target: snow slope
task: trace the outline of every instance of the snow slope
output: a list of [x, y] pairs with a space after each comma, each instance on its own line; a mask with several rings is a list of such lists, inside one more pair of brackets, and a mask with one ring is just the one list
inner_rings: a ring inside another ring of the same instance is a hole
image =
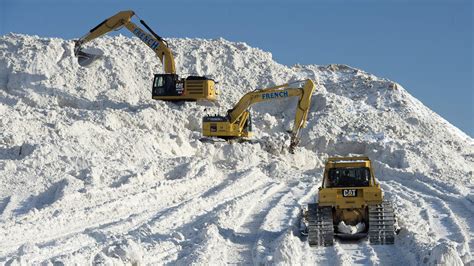
[[[208, 107], [192, 103], [176, 104], [151, 100], [151, 74], [162, 71], [161, 64], [140, 40], [124, 37], [102, 38], [93, 43], [105, 53], [104, 58], [89, 68], [80, 68], [72, 55], [73, 41], [42, 38], [34, 36], [11, 34], [0, 38], [0, 264], [76, 263], [133, 264], [245, 263], [345, 265], [360, 264], [405, 265], [428, 264], [466, 265], [473, 263], [474, 237], [474, 141], [421, 103], [396, 83], [344, 65], [297, 65], [290, 67], [274, 62], [270, 53], [238, 43], [223, 40], [169, 39], [176, 57], [178, 73], [208, 75], [219, 81], [221, 107]], [[393, 201], [402, 230], [393, 246], [370, 246], [366, 240], [355, 242], [337, 241], [334, 247], [312, 248], [297, 233], [299, 206], [315, 199], [324, 161], [328, 155], [366, 154], [372, 158], [387, 198]], [[257, 141], [231, 144], [224, 142], [200, 142], [201, 118], [207, 113], [223, 113], [245, 93], [254, 89], [312, 77], [320, 83], [314, 96], [307, 128], [303, 131], [301, 144], [294, 156], [286, 151], [296, 101], [292, 99], [252, 107]]]

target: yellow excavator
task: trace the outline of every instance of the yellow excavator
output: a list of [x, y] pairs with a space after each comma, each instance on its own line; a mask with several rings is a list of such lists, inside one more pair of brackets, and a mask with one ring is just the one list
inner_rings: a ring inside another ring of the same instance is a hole
[[191, 101], [202, 100], [215, 101], [217, 93], [215, 87], [215, 81], [203, 76], [189, 76], [186, 78], [180, 78], [176, 73], [175, 63], [173, 55], [166, 41], [152, 30], [144, 21], [140, 19], [140, 23], [149, 31], [147, 33], [130, 20], [136, 14], [132, 11], [122, 11], [105, 20], [95, 27], [90, 30], [87, 34], [75, 42], [74, 53], [78, 60], [79, 65], [86, 67], [100, 57], [100, 55], [86, 52], [82, 47], [84, 44], [109, 32], [124, 27], [130, 31], [154, 51], [160, 60], [164, 67], [164, 74], [155, 74], [152, 89], [152, 98], [157, 100], [174, 101]]
[[[289, 146], [290, 153], [294, 153], [295, 148], [299, 142], [299, 135], [300, 129], [305, 127], [312, 96], [315, 86], [314, 82], [308, 78], [308, 80], [288, 83], [273, 87], [253, 91], [245, 94], [233, 108], [227, 111], [227, 115], [223, 116], [217, 115], [203, 117], [202, 132], [205, 137], [216, 137], [226, 139], [247, 138], [252, 136], [252, 123], [249, 108], [252, 104], [260, 102], [277, 100], [292, 97], [299, 97], [293, 129], [291, 135], [290, 148]], [[291, 87], [293, 84], [305, 82], [302, 87]]]

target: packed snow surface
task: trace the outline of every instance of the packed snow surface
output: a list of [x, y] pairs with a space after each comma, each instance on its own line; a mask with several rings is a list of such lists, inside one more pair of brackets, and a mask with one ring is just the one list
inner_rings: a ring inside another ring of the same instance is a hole
[[[297, 65], [289, 67], [273, 61], [270, 53], [239, 43], [224, 40], [174, 39], [168, 40], [176, 57], [178, 74], [208, 75], [219, 82], [219, 106], [208, 106], [190, 102], [178, 104], [151, 100], [151, 81], [154, 73], [162, 73], [162, 66], [154, 54], [138, 39], [121, 36], [100, 38], [89, 45], [104, 51], [103, 58], [88, 68], [80, 68], [72, 54], [73, 41], [12, 34], [0, 38], [0, 264], [7, 264], [138, 264], [222, 264], [226, 263], [249, 264], [351, 265], [357, 264], [406, 265], [426, 264], [467, 265], [473, 262], [474, 236], [474, 140], [423, 105], [397, 83], [345, 65]], [[320, 183], [324, 161], [328, 156], [369, 155], [386, 196], [393, 203], [401, 230], [393, 246], [372, 246], [365, 240], [350, 242], [339, 240], [331, 247], [311, 247], [298, 233], [299, 206], [315, 200]], [[245, 93], [255, 89], [310, 78], [319, 83], [312, 101], [307, 128], [303, 130], [301, 143], [295, 154], [288, 154], [289, 133], [295, 110], [296, 99], [259, 104], [252, 107], [255, 141], [240, 143], [201, 141], [201, 118], [207, 114], [222, 114]]]

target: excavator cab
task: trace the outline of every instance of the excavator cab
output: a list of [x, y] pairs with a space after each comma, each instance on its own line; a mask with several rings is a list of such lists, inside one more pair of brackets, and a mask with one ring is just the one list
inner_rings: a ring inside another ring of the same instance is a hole
[[206, 77], [196, 76], [190, 76], [186, 78], [181, 78], [176, 74], [155, 74], [152, 89], [152, 98], [157, 100], [180, 101], [186, 100], [190, 101], [202, 99], [212, 101], [216, 100], [217, 92], [215, 88], [215, 81]]
[[154, 97], [167, 96], [180, 96], [183, 92], [184, 90], [181, 82], [181, 86], [179, 86], [179, 79], [178, 75], [174, 74], [155, 74], [154, 77], [153, 85], [152, 90], [152, 96]]

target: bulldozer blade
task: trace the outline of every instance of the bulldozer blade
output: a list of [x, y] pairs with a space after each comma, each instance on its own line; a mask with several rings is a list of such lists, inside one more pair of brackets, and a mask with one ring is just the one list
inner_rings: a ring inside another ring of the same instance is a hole
[[334, 235], [341, 239], [346, 240], [356, 240], [361, 239], [367, 237], [368, 234], [366, 233], [358, 233], [352, 234], [338, 233], [334, 233]]
[[78, 64], [83, 67], [87, 67], [91, 65], [94, 62], [102, 57], [102, 53], [98, 53], [96, 52], [92, 53], [90, 52], [78, 51], [77, 55], [76, 55], [78, 59]]

